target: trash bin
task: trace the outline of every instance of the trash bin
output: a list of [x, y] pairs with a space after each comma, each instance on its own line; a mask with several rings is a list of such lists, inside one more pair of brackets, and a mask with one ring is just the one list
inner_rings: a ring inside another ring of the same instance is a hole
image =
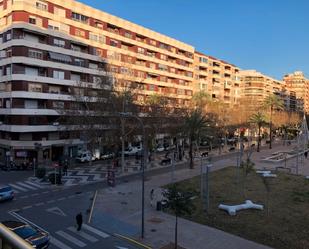
[[157, 201], [156, 209], [157, 211], [161, 211], [162, 209], [162, 205], [161, 201]]

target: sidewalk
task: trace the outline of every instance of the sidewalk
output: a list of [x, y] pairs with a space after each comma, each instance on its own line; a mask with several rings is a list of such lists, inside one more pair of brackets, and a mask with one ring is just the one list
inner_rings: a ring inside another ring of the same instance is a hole
[[[133, 237], [138, 240], [140, 236], [141, 218], [141, 181], [134, 181], [122, 183], [111, 189], [106, 189], [100, 190], [98, 194], [93, 216], [92, 223], [98, 227], [111, 233], [118, 233], [126, 236]], [[261, 245], [210, 227], [202, 225], [183, 219], [179, 219], [179, 245], [187, 249], [267, 249], [268, 247]], [[150, 206], [149, 194], [151, 189], [155, 189], [155, 201], [160, 199], [160, 187], [171, 182], [171, 173], [164, 174], [148, 177], [145, 183], [145, 238], [142, 242], [149, 245], [153, 248], [158, 249], [172, 242], [174, 238], [174, 226], [175, 220], [174, 216], [169, 215], [160, 211], [156, 211], [155, 208]], [[200, 174], [200, 168], [197, 162], [193, 170], [185, 168], [174, 172], [175, 181], [180, 181]], [[231, 158], [222, 159], [218, 161], [214, 160], [212, 170], [216, 170], [228, 166], [236, 164], [236, 155]]]

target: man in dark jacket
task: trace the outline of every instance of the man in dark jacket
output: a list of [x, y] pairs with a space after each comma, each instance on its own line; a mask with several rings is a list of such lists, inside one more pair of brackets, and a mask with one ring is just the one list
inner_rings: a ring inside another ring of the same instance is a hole
[[78, 213], [76, 216], [77, 230], [78, 231], [80, 231], [82, 226], [83, 220], [82, 213]]

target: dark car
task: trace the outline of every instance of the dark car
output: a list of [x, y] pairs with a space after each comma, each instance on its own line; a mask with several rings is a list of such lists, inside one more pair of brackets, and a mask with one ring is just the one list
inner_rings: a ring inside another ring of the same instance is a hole
[[13, 189], [9, 186], [5, 185], [6, 186], [0, 186], [0, 201], [11, 200], [15, 199], [14, 198], [14, 193]]
[[34, 248], [39, 249], [45, 249], [49, 247], [50, 240], [49, 235], [48, 233], [30, 225], [19, 221], [5, 221], [1, 223], [9, 228], [9, 229], [33, 246]]

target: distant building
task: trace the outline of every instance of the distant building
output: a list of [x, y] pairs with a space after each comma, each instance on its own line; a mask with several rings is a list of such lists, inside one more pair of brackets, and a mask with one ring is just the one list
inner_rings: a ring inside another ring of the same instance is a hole
[[288, 90], [291, 91], [295, 92], [296, 103], [295, 104], [295, 110], [298, 111], [309, 113], [309, 80], [305, 78], [304, 74], [300, 70], [295, 72], [284, 76], [283, 80], [285, 83]]

